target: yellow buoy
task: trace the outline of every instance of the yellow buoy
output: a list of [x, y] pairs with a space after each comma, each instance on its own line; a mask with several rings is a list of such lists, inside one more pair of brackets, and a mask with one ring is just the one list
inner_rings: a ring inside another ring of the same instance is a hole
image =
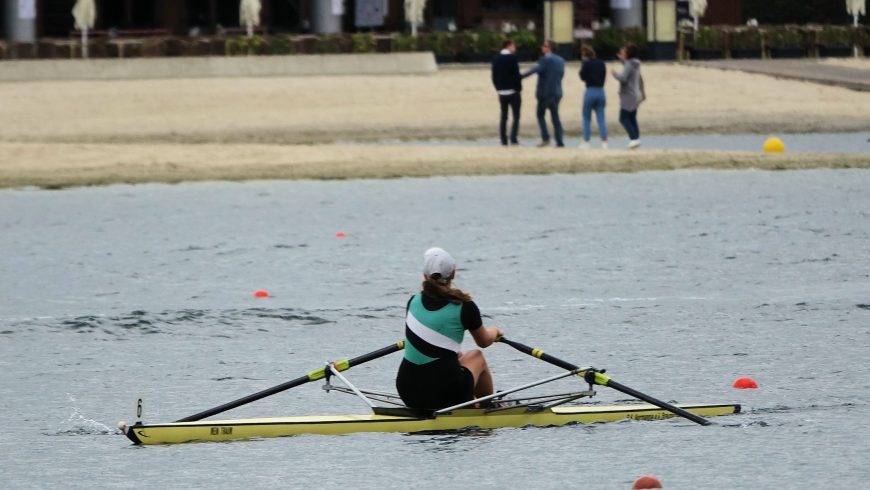
[[776, 137], [770, 137], [765, 140], [763, 147], [763, 151], [767, 153], [781, 153], [785, 152], [785, 146], [782, 140]]

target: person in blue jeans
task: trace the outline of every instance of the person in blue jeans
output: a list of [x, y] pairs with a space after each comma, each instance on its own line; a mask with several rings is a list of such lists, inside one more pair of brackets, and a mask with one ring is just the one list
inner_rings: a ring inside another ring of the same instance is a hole
[[606, 68], [604, 62], [597, 59], [595, 51], [591, 46], [584, 44], [581, 48], [582, 64], [579, 74], [580, 78], [586, 85], [583, 101], [582, 113], [583, 131], [583, 141], [580, 145], [580, 149], [589, 149], [591, 136], [591, 116], [593, 111], [595, 112], [601, 140], [602, 149], [608, 149], [608, 137], [605, 117], [606, 97], [604, 89], [606, 74]]
[[538, 74], [536, 90], [537, 106], [536, 114], [541, 134], [541, 141], [537, 147], [549, 146], [550, 138], [544, 114], [549, 110], [554, 128], [556, 147], [564, 147], [563, 138], [563, 130], [559, 116], [559, 105], [563, 95], [562, 88], [565, 60], [553, 52], [557, 46], [550, 40], [545, 40], [541, 48], [543, 56], [535, 66], [523, 74], [523, 79], [533, 74]]
[[619, 81], [620, 85], [619, 93], [620, 97], [620, 122], [625, 129], [630, 139], [627, 149], [636, 149], [641, 145], [639, 125], [637, 119], [637, 114], [640, 103], [645, 99], [645, 94], [640, 69], [640, 62], [636, 45], [629, 43], [619, 50], [618, 56], [623, 64], [622, 72], [613, 71], [614, 78]]

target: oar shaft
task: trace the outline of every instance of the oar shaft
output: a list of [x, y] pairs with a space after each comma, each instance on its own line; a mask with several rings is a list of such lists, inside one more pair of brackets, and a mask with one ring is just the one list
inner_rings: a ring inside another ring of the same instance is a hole
[[[326, 368], [322, 367], [310, 372], [306, 375], [281, 384], [218, 406], [181, 419], [175, 422], [188, 422], [197, 421], [229, 410], [301, 385], [306, 383], [324, 378]], [[349, 360], [336, 361], [334, 365], [338, 371], [343, 371], [353, 367], [404, 349], [404, 341], [399, 341], [394, 344]]]
[[504, 337], [502, 337], [497, 340], [506, 344], [520, 351], [537, 358], [567, 370], [571, 370], [578, 369], [578, 366], [545, 353], [539, 349], [531, 347], [521, 343], [510, 340]]
[[638, 391], [610, 379], [609, 378], [606, 386], [651, 404], [670, 411], [685, 418], [701, 425], [711, 425], [710, 421], [702, 417], [675, 406], [662, 401]]
[[[712, 423], [704, 418], [687, 411], [683, 409], [650, 396], [619, 383], [600, 373], [595, 373], [594, 379], [595, 383], [612, 388], [618, 391], [669, 411], [701, 425], [709, 425]], [[498, 340], [520, 351], [567, 370], [573, 370], [580, 369], [576, 365], [557, 358], [538, 349], [501, 337]]]

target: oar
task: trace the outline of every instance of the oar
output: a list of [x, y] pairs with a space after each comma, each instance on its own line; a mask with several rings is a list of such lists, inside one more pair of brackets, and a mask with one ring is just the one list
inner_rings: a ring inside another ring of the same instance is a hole
[[[588, 382], [612, 388], [628, 395], [664, 409], [701, 425], [711, 425], [711, 422], [704, 418], [689, 412], [683, 409], [657, 399], [612, 380], [610, 377], [598, 372], [585, 371], [580, 373]], [[501, 337], [497, 340], [506, 344], [522, 352], [567, 370], [580, 369], [575, 365], [543, 352], [542, 350], [530, 347], [523, 344]]]
[[[326, 367], [324, 366], [303, 376], [256, 393], [198, 413], [181, 419], [175, 422], [188, 422], [197, 421], [252, 402], [266, 397], [301, 385], [309, 382], [323, 379], [326, 375]], [[344, 371], [353, 367], [404, 349], [404, 340], [400, 340], [394, 344], [349, 360], [336, 361], [332, 364], [340, 371]]]

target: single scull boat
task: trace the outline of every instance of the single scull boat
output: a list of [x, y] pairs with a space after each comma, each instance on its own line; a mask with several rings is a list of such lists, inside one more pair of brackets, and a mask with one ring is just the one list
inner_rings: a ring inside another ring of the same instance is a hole
[[[401, 350], [404, 346], [401, 342], [353, 359], [330, 363], [297, 379], [174, 422], [146, 424], [140, 420], [133, 424], [119, 423], [119, 428], [134, 444], [167, 444], [197, 441], [216, 441], [276, 437], [304, 434], [338, 435], [362, 432], [424, 432], [477, 428], [490, 429], [532, 426], [542, 427], [581, 423], [602, 423], [628, 419], [641, 420], [659, 420], [679, 416], [703, 425], [711, 423], [703, 418], [740, 413], [740, 404], [689, 404], [671, 405], [615, 382], [600, 369], [578, 367], [532, 348], [503, 338], [499, 340], [528, 354], [566, 369], [564, 373], [439, 410], [417, 410], [404, 407], [396, 394], [362, 390], [352, 384], [341, 372], [361, 363]], [[201, 420], [208, 417], [299, 385], [321, 379], [325, 379], [324, 390], [356, 394], [371, 408], [373, 414], [281, 417], [223, 420]], [[564, 405], [581, 398], [595, 396], [594, 385], [607, 386], [649, 403], [646, 404], [600, 405]], [[510, 398], [512, 394], [561, 379], [572, 377], [587, 382], [589, 389], [551, 395]], [[344, 386], [330, 384], [333, 377], [341, 380]], [[373, 400], [393, 406], [376, 406]], [[136, 416], [141, 418], [141, 399]]]

